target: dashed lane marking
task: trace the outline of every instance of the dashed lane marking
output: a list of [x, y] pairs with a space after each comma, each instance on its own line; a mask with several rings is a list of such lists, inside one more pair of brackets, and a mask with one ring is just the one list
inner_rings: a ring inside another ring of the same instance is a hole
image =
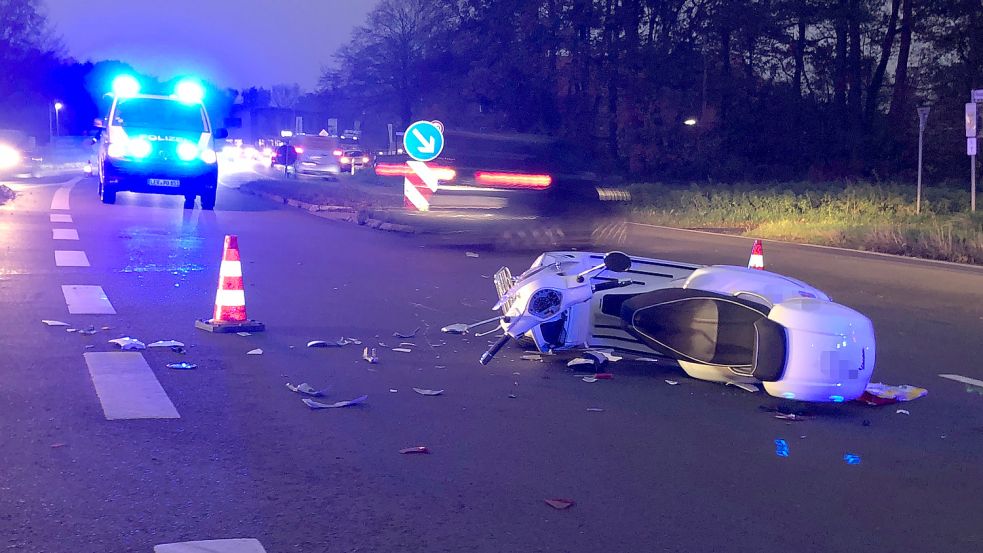
[[76, 229], [52, 229], [52, 236], [54, 240], [79, 240], [78, 233]]
[[70, 314], [116, 314], [116, 312], [101, 286], [83, 285], [63, 285], [62, 290]]
[[[140, 419], [169, 419], [180, 418], [179, 414], [141, 353], [133, 352], [91, 352], [83, 354], [96, 392], [107, 420]], [[199, 551], [210, 551], [205, 548]]]
[[70, 210], [70, 202], [69, 202], [71, 190], [80, 179], [80, 176], [72, 179], [55, 191], [51, 203], [51, 210]]
[[89, 267], [90, 264], [84, 251], [68, 250], [56, 250], [54, 253], [56, 266], [61, 267]]
[[55, 223], [73, 223], [72, 215], [68, 214], [50, 214], [49, 217], [50, 222]]
[[238, 538], [236, 539], [226, 539], [186, 542], [157, 545], [154, 549], [154, 553], [267, 553], [259, 541], [255, 539]]

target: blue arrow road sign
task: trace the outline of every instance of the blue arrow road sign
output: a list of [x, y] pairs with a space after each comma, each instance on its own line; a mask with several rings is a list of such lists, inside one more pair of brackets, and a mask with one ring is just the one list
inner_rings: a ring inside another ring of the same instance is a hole
[[417, 121], [409, 126], [404, 133], [403, 142], [405, 152], [414, 160], [425, 162], [436, 159], [442, 151], [444, 144], [444, 139], [441, 129], [431, 121]]

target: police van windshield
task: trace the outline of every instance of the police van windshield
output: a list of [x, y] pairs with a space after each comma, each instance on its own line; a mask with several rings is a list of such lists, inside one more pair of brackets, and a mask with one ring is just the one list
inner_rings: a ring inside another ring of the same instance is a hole
[[131, 98], [120, 100], [116, 106], [113, 123], [124, 128], [134, 128], [175, 131], [191, 131], [199, 133], [207, 131], [204, 112], [201, 104], [188, 104], [173, 100], [158, 98]]

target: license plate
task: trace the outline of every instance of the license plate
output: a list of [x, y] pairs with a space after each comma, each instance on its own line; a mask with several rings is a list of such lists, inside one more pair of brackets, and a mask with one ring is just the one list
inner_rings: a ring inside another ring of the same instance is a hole
[[148, 179], [148, 183], [150, 186], [173, 187], [180, 187], [180, 180], [172, 179]]

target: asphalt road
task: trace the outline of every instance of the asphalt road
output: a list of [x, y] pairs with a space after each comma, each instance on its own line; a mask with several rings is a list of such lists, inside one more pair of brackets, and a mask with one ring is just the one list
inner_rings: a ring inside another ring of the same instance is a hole
[[[621, 362], [610, 367], [616, 378], [590, 384], [573, 377], [562, 363], [520, 361], [521, 349], [507, 349], [487, 368], [476, 363], [487, 339], [439, 335], [439, 326], [488, 317], [495, 290], [487, 277], [503, 264], [522, 270], [534, 255], [482, 248], [477, 259], [428, 240], [327, 221], [222, 187], [215, 213], [181, 209], [181, 198], [122, 194], [114, 207], [99, 204], [94, 180], [75, 183], [67, 210], [50, 210], [62, 183], [24, 184], [18, 200], [0, 208], [0, 548], [13, 552], [149, 552], [158, 543], [253, 536], [272, 552], [429, 551], [797, 551], [982, 551], [980, 461], [983, 457], [983, 397], [936, 375], [948, 372], [983, 379], [983, 270], [766, 242], [767, 267], [806, 280], [873, 318], [879, 339], [874, 381], [928, 387], [929, 395], [901, 408], [846, 405], [799, 406], [814, 417], [800, 422], [782, 422], [758, 407], [783, 405], [778, 399], [693, 380], [670, 368]], [[178, 413], [178, 419], [105, 420], [83, 353], [115, 350], [106, 340], [122, 336], [186, 342], [187, 354], [152, 349], [142, 353]], [[240, 236], [249, 315], [268, 324], [267, 332], [244, 337], [196, 331], [193, 320], [211, 315], [224, 234]], [[745, 263], [749, 240], [630, 225], [622, 250], [700, 263]], [[101, 285], [117, 315], [70, 315], [61, 285]], [[330, 386], [327, 402], [369, 395], [362, 406], [312, 412], [285, 383]], [[344, 336], [378, 348], [381, 362], [372, 366], [361, 360], [361, 346], [309, 350], [307, 341]], [[54, 250], [84, 250], [91, 267], [55, 267]], [[99, 331], [89, 337], [40, 323], [50, 318]], [[78, 241], [52, 240], [52, 228], [75, 228]], [[544, 503], [545, 498], [571, 498], [576, 505], [558, 512]], [[422, 444], [430, 455], [399, 455], [397, 450]], [[179, 372], [164, 366], [185, 359], [200, 367]], [[788, 441], [789, 457], [775, 456], [775, 439]], [[412, 387], [446, 390], [442, 396], [418, 396]], [[72, 223], [51, 223], [50, 213], [71, 214]], [[416, 338], [401, 340], [391, 335], [420, 327]], [[392, 352], [399, 342], [412, 342], [411, 353]], [[843, 462], [846, 452], [862, 457], [858, 466]]]

